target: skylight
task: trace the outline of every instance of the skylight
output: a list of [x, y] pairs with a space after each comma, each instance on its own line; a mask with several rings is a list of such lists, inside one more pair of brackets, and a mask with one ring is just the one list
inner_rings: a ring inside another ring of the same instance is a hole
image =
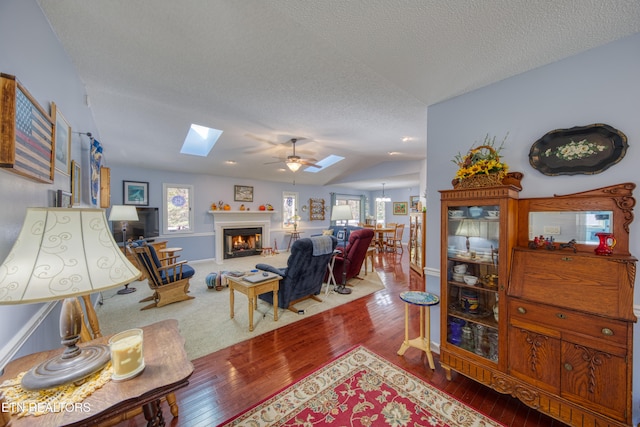
[[223, 132], [223, 131], [194, 124], [192, 124], [188, 133], [185, 139], [180, 153], [206, 157], [209, 153]]
[[315, 163], [316, 165], [321, 166], [318, 168], [309, 166], [304, 169], [305, 173], [306, 172], [316, 173], [325, 169], [339, 162], [340, 161], [344, 160], [344, 157], [336, 155], [330, 155]]

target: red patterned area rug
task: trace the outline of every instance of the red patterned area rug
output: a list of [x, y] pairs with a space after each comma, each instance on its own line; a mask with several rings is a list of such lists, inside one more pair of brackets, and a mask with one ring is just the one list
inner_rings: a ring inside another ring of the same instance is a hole
[[300, 426], [307, 427], [328, 425], [347, 426], [423, 426], [478, 427], [503, 425], [485, 416], [368, 350], [360, 346], [341, 356], [254, 407], [226, 422], [222, 426], [242, 426], [253, 427], [276, 426]]

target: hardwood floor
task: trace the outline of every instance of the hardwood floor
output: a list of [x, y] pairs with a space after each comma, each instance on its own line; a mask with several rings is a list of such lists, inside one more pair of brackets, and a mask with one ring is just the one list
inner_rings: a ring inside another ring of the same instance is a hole
[[[510, 396], [500, 394], [465, 377], [454, 373], [453, 381], [447, 381], [435, 355], [436, 371], [429, 370], [425, 354], [412, 347], [401, 357], [396, 354], [404, 338], [404, 304], [399, 298], [399, 293], [406, 290], [424, 290], [424, 280], [409, 269], [406, 250], [404, 255], [376, 254], [375, 268], [387, 288], [368, 296], [221, 350], [193, 361], [195, 369], [189, 385], [176, 393], [180, 411], [180, 416], [174, 419], [164, 403], [163, 412], [167, 425], [184, 427], [217, 425], [266, 398], [356, 345], [362, 345], [494, 419], [508, 426], [521, 427], [560, 427], [565, 425], [529, 408]], [[417, 336], [419, 332], [418, 310], [412, 310], [411, 325], [415, 328], [411, 336]], [[145, 425], [142, 415], [119, 426]]]

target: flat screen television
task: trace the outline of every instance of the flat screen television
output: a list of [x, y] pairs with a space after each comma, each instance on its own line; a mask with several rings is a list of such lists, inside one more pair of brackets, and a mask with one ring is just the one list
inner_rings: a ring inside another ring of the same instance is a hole
[[[126, 233], [126, 241], [130, 239], [135, 240], [139, 239], [141, 236], [145, 239], [153, 238], [159, 236], [159, 209], [156, 207], [136, 207], [138, 215], [138, 221], [128, 221]], [[121, 243], [123, 237], [120, 221], [114, 221], [112, 225], [113, 229], [113, 234], [116, 242]]]

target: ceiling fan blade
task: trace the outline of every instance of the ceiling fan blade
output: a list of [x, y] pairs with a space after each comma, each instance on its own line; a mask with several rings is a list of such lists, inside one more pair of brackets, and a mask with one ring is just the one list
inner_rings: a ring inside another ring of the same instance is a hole
[[283, 162], [287, 162], [288, 158], [278, 157], [273, 156], [272, 158], [277, 160], [269, 162], [264, 163], [265, 165], [268, 164], [274, 164]]
[[310, 161], [308, 160], [310, 159], [302, 159], [298, 161], [298, 162], [303, 165], [317, 168], [321, 168], [322, 167]]
[[264, 138], [251, 134], [248, 133], [244, 135], [246, 136], [257, 141], [264, 142], [273, 145], [280, 145], [280, 143], [269, 140], [265, 138]]

